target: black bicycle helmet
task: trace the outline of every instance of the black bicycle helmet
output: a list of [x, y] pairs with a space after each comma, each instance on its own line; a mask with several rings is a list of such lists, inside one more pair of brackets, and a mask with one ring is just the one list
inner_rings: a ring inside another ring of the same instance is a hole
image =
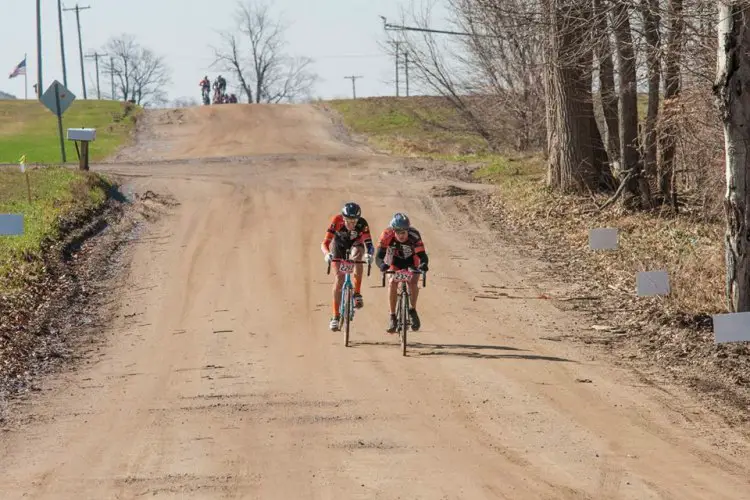
[[349, 202], [344, 205], [341, 212], [344, 217], [351, 218], [359, 218], [361, 215], [361, 208], [357, 203], [353, 202]]
[[390, 227], [396, 230], [405, 230], [409, 229], [410, 225], [409, 219], [407, 215], [402, 213], [395, 213], [390, 223]]

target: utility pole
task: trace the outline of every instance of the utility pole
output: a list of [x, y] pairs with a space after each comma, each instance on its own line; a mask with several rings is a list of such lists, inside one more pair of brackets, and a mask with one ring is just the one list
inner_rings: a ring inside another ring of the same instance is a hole
[[63, 85], [67, 88], [68, 84], [67, 80], [66, 61], [64, 43], [64, 37], [62, 17], [62, 0], [57, 0], [59, 30], [61, 55], [63, 76]]
[[86, 84], [85, 80], [84, 65], [84, 59], [82, 47], [81, 31], [80, 18], [80, 10], [90, 9], [90, 6], [80, 7], [76, 4], [75, 8], [63, 9], [66, 11], [75, 11], [76, 15], [76, 20], [77, 24], [79, 47], [79, 52], [81, 68], [81, 74], [83, 90], [83, 95], [84, 99], [87, 99]]
[[115, 90], [115, 86], [114, 71], [113, 57], [110, 56], [110, 69], [111, 91], [111, 96], [112, 100], [116, 100]]
[[41, 0], [36, 0], [36, 13], [37, 43], [37, 86], [36, 88], [37, 98], [40, 99], [43, 91], [42, 76], [42, 44], [41, 21], [41, 5], [40, 7]]
[[405, 77], [406, 91], [406, 95], [408, 98], [410, 94], [409, 89], [409, 63], [408, 50], [404, 50], [404, 59]]
[[352, 87], [353, 99], [356, 99], [356, 86], [355, 82], [357, 78], [362, 78], [362, 76], [360, 75], [353, 75], [351, 76], [347, 76], [343, 77], [346, 79], [350, 79], [352, 82]]
[[399, 84], [399, 48], [402, 42], [400, 41], [389, 41], [390, 44], [394, 45], [395, 49], [395, 75], [396, 97], [400, 96], [399, 95], [399, 89], [400, 85]]
[[95, 52], [91, 55], [87, 55], [86, 58], [94, 58], [95, 60], [96, 75], [97, 97], [98, 100], [101, 100], [100, 84], [99, 67], [99, 57], [109, 55], [107, 54], [102, 54]]

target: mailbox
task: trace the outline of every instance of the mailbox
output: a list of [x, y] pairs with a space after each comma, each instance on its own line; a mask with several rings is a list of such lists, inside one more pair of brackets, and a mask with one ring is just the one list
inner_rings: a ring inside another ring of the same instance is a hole
[[89, 170], [89, 142], [95, 141], [96, 129], [92, 128], [68, 128], [67, 135], [68, 140], [75, 141], [76, 150], [79, 158], [79, 168], [82, 170]]
[[94, 141], [96, 134], [96, 129], [90, 128], [68, 128], [68, 140], [79, 141]]

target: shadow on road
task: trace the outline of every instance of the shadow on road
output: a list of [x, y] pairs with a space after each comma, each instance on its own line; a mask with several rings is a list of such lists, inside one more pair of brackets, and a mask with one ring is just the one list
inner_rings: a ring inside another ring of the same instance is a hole
[[[527, 354], [503, 353], [490, 353], [481, 351], [509, 351], [526, 352], [525, 350], [509, 346], [495, 345], [449, 344], [428, 344], [416, 342], [412, 343], [410, 342], [406, 348], [411, 351], [411, 355], [424, 356], [453, 356], [482, 359], [520, 359], [565, 362], [576, 362], [576, 361], [561, 357], [539, 355], [531, 353]], [[352, 342], [350, 346], [381, 346], [391, 348], [398, 346], [398, 337], [394, 335], [393, 341], [370, 341]]]

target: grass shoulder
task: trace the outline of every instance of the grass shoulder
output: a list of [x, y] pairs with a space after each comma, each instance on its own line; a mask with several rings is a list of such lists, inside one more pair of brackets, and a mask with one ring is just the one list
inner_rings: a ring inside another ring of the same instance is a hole
[[[27, 163], [42, 164], [56, 164], [61, 162], [60, 147], [56, 117], [42, 104], [35, 100], [0, 100], [0, 163], [17, 163], [21, 156], [26, 155]], [[90, 159], [95, 162], [111, 155], [130, 138], [136, 122], [142, 111], [140, 107], [117, 101], [93, 100], [75, 100], [63, 116], [63, 132], [66, 136], [67, 128], [96, 128], [97, 137], [90, 147]], [[74, 143], [65, 139], [66, 154], [68, 162], [75, 162], [77, 157]]]
[[[24, 234], [17, 236], [0, 236], [0, 293], [11, 293], [19, 291], [28, 279], [43, 272], [43, 252], [48, 244], [59, 239], [65, 222], [85, 217], [105, 204], [113, 187], [108, 179], [98, 174], [60, 167], [30, 168], [25, 175], [17, 168], [0, 168], [0, 213], [22, 214], [24, 218]], [[31, 204], [28, 200], [28, 189], [25, 176], [27, 174], [31, 193]]]

